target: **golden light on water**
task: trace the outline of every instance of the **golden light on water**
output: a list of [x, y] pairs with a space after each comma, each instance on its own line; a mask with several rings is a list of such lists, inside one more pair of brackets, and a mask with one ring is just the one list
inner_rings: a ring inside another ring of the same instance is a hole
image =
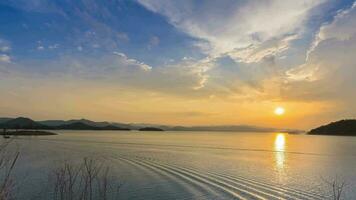
[[275, 135], [274, 143], [274, 147], [275, 153], [274, 152], [275, 167], [279, 172], [281, 175], [284, 171], [286, 158], [285, 152], [284, 152], [286, 148], [286, 137], [284, 133], [279, 133]]
[[274, 147], [276, 151], [281, 151], [285, 149], [285, 141], [286, 143], [285, 135], [282, 133], [278, 133], [275, 138], [275, 145]]
[[285, 113], [285, 109], [282, 107], [277, 107], [276, 109], [275, 107], [274, 113], [277, 115], [283, 115]]

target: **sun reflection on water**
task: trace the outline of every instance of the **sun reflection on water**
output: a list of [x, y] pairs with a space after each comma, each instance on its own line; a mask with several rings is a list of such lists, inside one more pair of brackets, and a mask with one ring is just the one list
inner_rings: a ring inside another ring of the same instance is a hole
[[286, 148], [286, 137], [284, 133], [277, 133], [275, 137], [274, 143], [275, 157], [274, 155], [275, 163], [275, 168], [281, 173], [282, 173], [285, 167], [285, 160], [286, 162], [285, 152], [284, 152]]
[[278, 133], [275, 138], [275, 145], [274, 147], [276, 151], [283, 151], [285, 149], [285, 145], [286, 139], [284, 134], [282, 133]]

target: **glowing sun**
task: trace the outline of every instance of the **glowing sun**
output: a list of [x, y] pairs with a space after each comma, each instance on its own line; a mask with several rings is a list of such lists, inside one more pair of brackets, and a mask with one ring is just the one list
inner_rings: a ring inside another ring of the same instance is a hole
[[278, 107], [276, 108], [275, 108], [274, 112], [276, 115], [280, 115], [279, 116], [284, 114], [285, 113], [285, 109], [282, 107]]

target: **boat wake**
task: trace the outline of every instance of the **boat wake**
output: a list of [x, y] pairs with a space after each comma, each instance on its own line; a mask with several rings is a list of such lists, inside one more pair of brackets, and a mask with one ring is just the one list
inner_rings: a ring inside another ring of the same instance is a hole
[[324, 196], [314, 193], [285, 187], [281, 187], [243, 177], [213, 172], [202, 172], [192, 168], [178, 166], [143, 157], [138, 157], [132, 158], [124, 156], [114, 156], [110, 159], [119, 160], [140, 168], [145, 168], [145, 170], [150, 170], [160, 176], [164, 176], [164, 178], [168, 178], [170, 181], [184, 183], [184, 187], [191, 193], [191, 199], [198, 199], [197, 197], [204, 199], [234, 199], [249, 200], [254, 199], [263, 200], [286, 199], [310, 199], [321, 200], [326, 198]]

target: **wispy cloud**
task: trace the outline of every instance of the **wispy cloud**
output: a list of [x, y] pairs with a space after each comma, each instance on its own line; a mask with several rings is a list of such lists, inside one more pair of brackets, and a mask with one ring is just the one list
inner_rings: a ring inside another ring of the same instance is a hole
[[137, 0], [148, 9], [163, 15], [167, 17], [170, 23], [185, 32], [195, 37], [208, 41], [211, 45], [211, 53], [216, 54], [229, 52], [237, 48], [243, 48], [252, 44], [256, 44], [286, 35], [287, 34], [297, 33], [301, 31], [311, 9], [325, 1], [323, 0], [283, 1], [275, 0], [266, 2], [244, 1], [226, 1], [222, 2], [206, 1], [197, 3], [193, 1], [186, 1], [183, 3], [175, 1], [149, 0]]
[[[350, 101], [356, 98], [352, 90], [355, 84], [355, 71], [356, 21], [355, 6], [337, 11], [340, 5], [339, 1], [321, 0], [303, 0], [299, 1], [285, 0], [256, 1], [234, 0], [208, 1], [138, 0], [134, 2], [122, 1], [95, 1], [91, 0], [69, 1], [32, 0], [28, 1], [21, 0], [4, 2], [26, 18], [5, 26], [3, 35], [6, 40], [0, 38], [0, 90], [18, 92], [16, 97], [7, 96], [7, 103], [0, 106], [11, 108], [13, 98], [18, 102], [17, 106], [27, 105], [25, 96], [31, 96], [31, 104], [43, 101], [39, 98], [49, 95], [66, 110], [68, 104], [75, 107], [73, 102], [86, 101], [85, 106], [93, 108], [100, 104], [100, 111], [93, 109], [91, 113], [103, 112], [101, 117], [113, 110], [122, 111], [133, 119], [138, 119], [137, 110], [141, 110], [139, 114], [147, 117], [150, 112], [165, 118], [184, 120], [184, 116], [201, 113], [211, 120], [231, 120], [240, 114], [248, 119], [249, 113], [258, 113], [260, 119], [267, 119], [263, 114], [276, 102], [292, 104], [296, 107], [309, 105], [311, 109], [323, 108], [325, 102], [340, 110], [344, 106], [354, 107]], [[155, 111], [147, 104], [163, 106], [161, 110]], [[223, 113], [216, 118], [207, 113]], [[203, 122], [196, 114], [195, 123]], [[19, 27], [23, 32], [12, 35]], [[300, 111], [299, 115], [304, 117], [307, 111]], [[334, 6], [333, 12], [327, 13], [329, 8]], [[83, 106], [80, 113], [86, 113]], [[41, 105], [37, 104], [37, 109], [41, 110]], [[57, 111], [47, 106], [53, 113]], [[179, 114], [183, 109], [186, 114]], [[33, 90], [36, 95], [30, 95]], [[29, 109], [23, 106], [23, 110]]]
[[11, 49], [10, 43], [8, 41], [1, 39], [0, 40], [0, 52], [5, 53], [9, 52]]
[[11, 57], [5, 54], [0, 54], [0, 62], [4, 62], [9, 63], [11, 62]]
[[350, 9], [344, 10], [339, 13], [330, 24], [325, 25], [321, 27], [315, 42], [309, 51], [309, 55], [305, 63], [296, 68], [292, 69], [287, 72], [288, 77], [288, 81], [283, 88], [283, 94], [285, 99], [303, 101], [320, 101], [333, 102], [339, 105], [336, 113], [342, 113], [346, 116], [353, 116], [355, 113], [350, 110], [356, 110], [354, 102], [356, 96], [354, 91], [356, 83], [355, 75], [356, 73], [356, 61], [353, 52], [356, 52], [356, 26], [356, 3]]

